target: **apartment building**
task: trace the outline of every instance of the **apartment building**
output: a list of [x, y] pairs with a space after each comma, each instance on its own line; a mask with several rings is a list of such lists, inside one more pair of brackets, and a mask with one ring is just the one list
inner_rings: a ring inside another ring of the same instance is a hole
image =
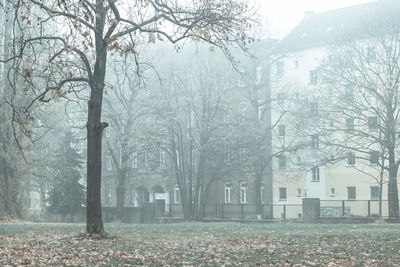
[[[378, 214], [378, 201], [380, 194], [380, 179], [382, 179], [383, 216], [387, 215], [387, 206], [388, 174], [385, 168], [382, 178], [380, 172], [383, 158], [387, 157], [379, 142], [383, 120], [377, 112], [383, 106], [366, 94], [365, 80], [355, 67], [368, 69], [364, 73], [375, 87], [384, 94], [386, 87], [382, 86], [377, 75], [372, 75], [373, 70], [379, 69], [381, 76], [386, 76], [383, 59], [385, 54], [394, 55], [381, 47], [389, 48], [390, 41], [385, 39], [392, 34], [386, 26], [397, 21], [390, 20], [392, 12], [399, 9], [398, 2], [382, 0], [340, 9], [318, 13], [308, 12], [303, 19], [277, 46], [274, 52], [274, 64], [272, 71], [273, 119], [277, 125], [273, 131], [273, 142], [276, 150], [286, 147], [274, 163], [274, 203], [289, 204], [300, 204], [304, 197], [321, 199], [326, 207], [346, 205], [346, 215], [367, 215]], [[362, 103], [364, 111], [355, 108], [355, 103]], [[339, 71], [348, 81], [341, 81], [338, 76]], [[398, 44], [397, 38], [392, 44]], [[346, 66], [351, 61], [353, 65]]]

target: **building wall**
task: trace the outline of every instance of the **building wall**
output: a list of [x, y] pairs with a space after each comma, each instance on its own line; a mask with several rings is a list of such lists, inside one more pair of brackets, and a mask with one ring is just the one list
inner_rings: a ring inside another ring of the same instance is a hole
[[[319, 198], [323, 200], [331, 201], [332, 205], [338, 205], [332, 201], [347, 200], [348, 200], [348, 187], [356, 187], [356, 200], [371, 200], [371, 186], [379, 186], [377, 181], [379, 174], [374, 167], [365, 162], [356, 162], [355, 166], [350, 166], [343, 160], [332, 166], [329, 165], [320, 167], [319, 182], [313, 181], [312, 176], [311, 166], [304, 166], [298, 178], [294, 179], [288, 179], [294, 175], [289, 165], [286, 170], [279, 170], [276, 158], [274, 172], [275, 176], [274, 181], [274, 203], [279, 203], [283, 201], [279, 199], [279, 187], [283, 187], [287, 188], [287, 199], [284, 203], [301, 203], [301, 199], [296, 198], [297, 193], [296, 188], [301, 188], [305, 197]], [[329, 53], [329, 47], [317, 47], [298, 51], [290, 52], [284, 55], [276, 55], [276, 64], [272, 67], [273, 73], [272, 95], [278, 100], [280, 94], [285, 94], [285, 96], [293, 96], [298, 94], [312, 96], [310, 92], [314, 93], [319, 91], [318, 84], [314, 85], [311, 81], [311, 72], [317, 69], [320, 64], [326, 60]], [[291, 121], [289, 115], [281, 117], [280, 124], [285, 124], [286, 130], [286, 136], [283, 138], [279, 136], [277, 129], [274, 129], [274, 138], [273, 140], [275, 151], [279, 151], [281, 143], [290, 144], [297, 136], [291, 136]], [[292, 102], [284, 100], [284, 104], [275, 102], [273, 104], [273, 121], [279, 119], [282, 113], [289, 111], [293, 106]], [[354, 210], [365, 210], [367, 201], [366, 203], [352, 204]], [[387, 198], [387, 186], [384, 184], [382, 195], [385, 201]], [[280, 65], [283, 61], [284, 69], [283, 73], [278, 73]], [[312, 153], [304, 155], [312, 158]], [[373, 203], [375, 211], [376, 203]]]

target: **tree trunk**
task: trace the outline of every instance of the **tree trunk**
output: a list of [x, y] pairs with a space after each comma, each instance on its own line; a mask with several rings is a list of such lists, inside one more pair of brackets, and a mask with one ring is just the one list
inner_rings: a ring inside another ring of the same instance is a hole
[[108, 125], [100, 122], [101, 112], [101, 107], [102, 89], [100, 94], [92, 89], [91, 98], [90, 96], [89, 104], [87, 128], [87, 222], [86, 231], [90, 234], [103, 234], [104, 230], [102, 218], [101, 205], [101, 193], [102, 157], [102, 143], [101, 145], [102, 131]]
[[397, 173], [395, 161], [395, 155], [394, 148], [389, 148], [388, 153], [389, 151], [389, 174], [388, 193], [389, 218], [397, 218], [399, 215], [399, 202], [398, 198], [397, 179]]
[[101, 200], [102, 159], [102, 132], [109, 124], [101, 122], [101, 118], [103, 95], [106, 69], [107, 53], [107, 44], [103, 38], [103, 34], [106, 15], [106, 10], [101, 1], [96, 4], [96, 31], [95, 35], [96, 55], [96, 60], [93, 73], [93, 79], [91, 82], [91, 88], [90, 97], [88, 103], [87, 138], [87, 219], [86, 230], [88, 234], [104, 234], [104, 228], [102, 219]]
[[255, 175], [254, 186], [254, 194], [256, 210], [257, 215], [259, 215], [263, 216], [264, 214], [264, 208], [261, 197], [261, 192], [262, 178], [262, 174], [258, 173]]
[[385, 156], [383, 152], [381, 155], [381, 161], [382, 159], [381, 165], [379, 181], [379, 201], [378, 205], [379, 213], [379, 218], [382, 218], [382, 202], [383, 194], [382, 196], [383, 187], [384, 171], [385, 171], [384, 167], [385, 161]]
[[207, 185], [202, 194], [202, 196], [200, 200], [200, 214], [199, 219], [201, 219], [205, 218], [205, 209], [207, 205], [208, 201], [209, 193], [214, 179], [211, 179], [213, 180], [207, 182]]
[[272, 157], [273, 154], [272, 149], [272, 123], [271, 108], [272, 104], [271, 97], [271, 83], [269, 79], [270, 75], [269, 76], [270, 70], [268, 68], [267, 75], [268, 80], [266, 84], [266, 107], [265, 111], [266, 135], [266, 153], [267, 159], [265, 172], [265, 178], [266, 176], [264, 187], [264, 202], [267, 209], [265, 213], [265, 218], [273, 219], [273, 180]]

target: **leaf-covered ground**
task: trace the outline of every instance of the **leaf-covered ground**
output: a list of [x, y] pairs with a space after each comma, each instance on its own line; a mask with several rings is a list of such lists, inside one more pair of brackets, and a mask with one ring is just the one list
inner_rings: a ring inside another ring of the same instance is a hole
[[122, 224], [106, 224], [106, 229], [112, 236], [107, 239], [98, 240], [85, 238], [77, 233], [84, 231], [84, 225], [76, 224], [50, 224], [4, 223], [0, 225], [0, 266], [32, 265], [43, 266], [191, 266], [400, 266], [400, 225], [382, 224], [360, 225], [314, 225], [292, 224], [250, 224], [228, 223], [185, 223], [144, 225]]

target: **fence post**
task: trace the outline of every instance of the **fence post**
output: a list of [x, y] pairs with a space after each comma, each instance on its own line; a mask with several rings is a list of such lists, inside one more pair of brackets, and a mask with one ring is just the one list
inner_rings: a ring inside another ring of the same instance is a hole
[[286, 205], [283, 205], [283, 219], [286, 220]]
[[368, 200], [368, 217], [371, 217], [371, 202], [372, 201]]
[[345, 215], [345, 200], [342, 200], [342, 217], [346, 216]]
[[270, 206], [270, 208], [271, 220], [275, 219], [274, 218], [274, 212], [273, 211], [274, 207], [272, 203]]

